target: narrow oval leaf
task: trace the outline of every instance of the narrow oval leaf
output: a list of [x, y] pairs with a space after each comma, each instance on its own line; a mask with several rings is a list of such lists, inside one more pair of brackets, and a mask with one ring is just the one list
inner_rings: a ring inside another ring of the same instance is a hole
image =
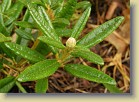
[[[56, 34], [50, 19], [45, 10], [42, 6], [38, 6], [38, 12], [39, 14], [42, 18], [43, 19], [44, 17], [44, 21], [47, 23], [45, 25], [47, 30], [48, 30], [49, 35], [52, 35], [49, 37], [48, 35], [44, 35], [46, 36], [50, 38], [50, 39], [54, 39], [55, 41], [60, 42], [60, 40], [57, 34]], [[53, 53], [57, 53], [58, 50], [55, 48], [51, 46], [50, 46], [52, 50]]]
[[10, 76], [11, 77], [7, 77], [5, 78], [0, 80], [0, 93], [8, 93], [6, 92], [10, 91], [10, 89], [14, 86], [15, 82], [14, 77]]
[[68, 20], [64, 18], [58, 18], [54, 20], [53, 21], [52, 23], [55, 29], [58, 28], [65, 28], [66, 26], [70, 25], [70, 24], [69, 20]]
[[13, 59], [14, 58], [16, 58], [16, 54], [12, 52], [9, 48], [7, 48], [3, 42], [2, 44], [1, 42], [0, 47], [2, 50], [6, 55], [7, 56]]
[[78, 2], [76, 6], [76, 9], [85, 9], [89, 7], [91, 7], [91, 3], [88, 1], [80, 1], [82, 2]]
[[35, 49], [36, 51], [45, 56], [46, 55], [51, 52], [51, 48], [46, 44], [42, 42], [39, 42], [39, 43]]
[[121, 24], [124, 19], [124, 17], [122, 16], [118, 16], [120, 17], [117, 17], [113, 19], [106, 22], [95, 29], [86, 35], [80, 40], [79, 40], [77, 44], [80, 45], [81, 45], [85, 46], [89, 48], [95, 45], [104, 40], [104, 38], [105, 38], [109, 35], [115, 30], [117, 29], [120, 24]]
[[88, 7], [84, 12], [75, 25], [73, 29], [71, 37], [75, 38], [76, 40], [78, 38], [82, 31], [85, 26], [90, 14], [91, 8], [92, 7]]
[[0, 88], [2, 88], [3, 87], [14, 79], [14, 77], [10, 76], [5, 78], [4, 78], [0, 80]]
[[78, 76], [76, 77], [87, 79], [87, 80], [96, 82], [101, 83], [105, 83], [115, 85], [116, 84], [115, 80], [111, 78], [111, 77], [104, 73], [94, 68], [87, 66], [76, 64], [69, 64], [64, 67], [66, 71], [74, 75], [74, 76]]
[[[57, 34], [55, 32], [53, 28], [50, 20], [47, 14], [46, 15], [46, 11], [45, 13], [43, 8], [42, 10], [42, 7], [39, 6], [37, 9], [30, 3], [29, 2], [27, 6], [32, 17], [37, 24], [40, 29], [44, 34], [45, 35], [49, 37], [50, 38], [54, 39], [58, 41], [60, 41]], [[39, 11], [37, 11], [38, 8]]]
[[14, 80], [10, 82], [2, 88], [0, 89], [0, 93], [6, 93], [10, 91], [11, 89], [15, 84], [15, 80]]
[[18, 22], [14, 22], [14, 24], [20, 27], [27, 28], [35, 28], [35, 27], [32, 23], [25, 21], [16, 21]]
[[39, 0], [44, 4], [51, 4], [51, 1], [53, 0]]
[[10, 37], [6, 37], [2, 34], [0, 32], [0, 43], [3, 42], [11, 41], [13, 39]]
[[38, 39], [43, 42], [47, 44], [61, 49], [65, 48], [65, 46], [60, 42], [54, 40], [45, 36], [40, 36]]
[[4, 34], [5, 36], [9, 36], [10, 34], [6, 27], [5, 28], [4, 19], [3, 17], [5, 16], [3, 14], [6, 9], [7, 2], [8, 2], [10, 1], [6, 0], [4, 1], [3, 2], [1, 6], [0, 4], [0, 32]]
[[[54, 15], [56, 18], [60, 15], [59, 14], [63, 9], [65, 3], [64, 0], [57, 0], [59, 1], [59, 5], [57, 2], [58, 6], [54, 11]], [[60, 1], [61, 1], [61, 2], [60, 3]], [[48, 4], [48, 3], [47, 2], [47, 4]], [[52, 6], [53, 6], [53, 5], [52, 4]]]
[[10, 8], [6, 13], [6, 14], [8, 17], [5, 23], [5, 26], [7, 26], [17, 19], [19, 16], [24, 6], [22, 3], [18, 2], [17, 2], [13, 5], [14, 6]]
[[[0, 12], [0, 32], [2, 33], [6, 36], [10, 36], [10, 34], [6, 27], [5, 26], [3, 18], [3, 16]], [[0, 11], [1, 13], [1, 8]]]
[[98, 55], [92, 52], [88, 49], [84, 47], [80, 46], [76, 46], [74, 50], [71, 54], [76, 57], [81, 57], [88, 60], [89, 61], [94, 62], [92, 63], [103, 65], [104, 63], [103, 59]]
[[56, 61], [58, 60], [43, 60], [45, 61], [41, 61], [33, 65], [26, 68], [18, 77], [18, 81], [22, 82], [31, 81], [32, 81], [44, 78], [45, 77], [47, 77], [53, 74], [58, 68], [59, 66], [60, 68], [60, 64]]
[[70, 19], [72, 16], [75, 10], [77, 2], [77, 0], [68, 0], [67, 2], [62, 9], [58, 14], [57, 17], [59, 18], [63, 18], [63, 17], [67, 19]]
[[27, 59], [33, 62], [37, 62], [41, 61], [45, 59], [45, 57], [38, 52], [29, 48], [25, 46], [23, 46], [13, 43], [9, 42], [7, 42], [6, 41], [5, 46], [11, 50], [17, 55], [21, 56], [26, 59]]
[[18, 35], [25, 39], [34, 41], [34, 39], [31, 33], [27, 32], [24, 30], [20, 29], [16, 29], [15, 31], [17, 35]]
[[2, 13], [3, 12], [9, 9], [11, 5], [11, 1], [13, 0], [3, 0], [2, 2], [1, 9]]
[[120, 91], [119, 88], [115, 86], [117, 85], [104, 84], [103, 84], [110, 92], [111, 93], [122, 93], [121, 89]]
[[63, 1], [65, 4], [64, 0], [45, 0], [45, 4], [46, 4], [50, 5], [51, 9], [54, 9], [59, 7], [60, 5], [60, 8]]
[[55, 29], [57, 34], [58, 34], [59, 37], [70, 37], [72, 32], [72, 29], [67, 29], [57, 28], [59, 29]]
[[46, 92], [48, 88], [48, 78], [45, 78], [37, 80], [37, 82], [35, 86], [35, 92], [38, 93], [46, 93]]

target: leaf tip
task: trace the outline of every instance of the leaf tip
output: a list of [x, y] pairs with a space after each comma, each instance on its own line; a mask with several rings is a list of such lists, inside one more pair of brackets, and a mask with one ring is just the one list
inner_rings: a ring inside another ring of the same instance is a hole
[[103, 61], [99, 63], [100, 65], [104, 65], [104, 61], [102, 60]]
[[123, 17], [125, 16], [119, 16], [117, 18], [119, 19], [116, 19], [120, 21], [123, 22], [125, 18]]
[[18, 78], [17, 80], [21, 82], [23, 81], [22, 78]]
[[116, 85], [116, 82], [113, 78], [112, 81], [108, 84], [115, 85]]

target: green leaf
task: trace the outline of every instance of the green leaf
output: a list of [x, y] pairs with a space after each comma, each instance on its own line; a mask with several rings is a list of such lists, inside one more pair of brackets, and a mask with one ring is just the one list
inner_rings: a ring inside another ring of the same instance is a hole
[[14, 23], [14, 24], [20, 27], [27, 28], [35, 28], [35, 26], [33, 24], [26, 21], [17, 21], [15, 22]]
[[45, 3], [50, 4], [52, 0], [41, 0], [41, 2], [45, 4]]
[[17, 35], [21, 36], [22, 38], [26, 38], [25, 39], [34, 41], [34, 38], [33, 38], [31, 33], [26, 32], [25, 30], [20, 29], [16, 29], [15, 31]]
[[[2, 69], [3, 68], [3, 63], [2, 62], [0, 62], [0, 69]], [[1, 60], [0, 60], [1, 61]]]
[[54, 40], [45, 36], [40, 36], [38, 39], [43, 42], [49, 45], [62, 49], [66, 48], [65, 47], [62, 43]]
[[51, 48], [46, 44], [42, 42], [38, 42], [40, 43], [38, 44], [35, 50], [37, 51], [41, 54], [46, 56], [50, 51], [51, 53]]
[[76, 6], [76, 9], [85, 9], [89, 7], [91, 7], [91, 3], [88, 1], [80, 1], [82, 2], [78, 2]]
[[16, 55], [22, 56], [24, 58], [29, 60], [33, 62], [37, 62], [41, 61], [45, 59], [45, 57], [36, 51], [29, 48], [28, 47], [19, 45], [14, 43], [8, 42], [5, 43], [5, 44], [7, 48], [8, 48], [13, 51]]
[[122, 16], [118, 16], [120, 17], [117, 17], [113, 19], [106, 22], [95, 29], [86, 35], [80, 40], [76, 43], [79, 45], [82, 45], [88, 47], [89, 48], [95, 45], [104, 40], [104, 38], [105, 38], [109, 35], [116, 29], [117, 29], [120, 24], [121, 24], [124, 19], [124, 17]]
[[56, 19], [52, 22], [55, 29], [56, 28], [63, 28], [69, 25], [70, 25], [70, 24], [69, 20], [68, 20], [64, 18], [58, 18]]
[[[26, 22], [33, 23], [33, 20], [30, 14], [28, 9], [27, 9], [22, 20], [24, 22], [25, 21]], [[16, 40], [16, 43], [22, 45], [27, 46], [28, 44], [28, 40], [25, 39], [20, 37], [19, 35]], [[27, 32], [31, 34], [32, 30], [31, 28], [27, 28], [19, 27], [19, 29], [25, 30]]]
[[11, 34], [14, 28], [15, 27], [13, 23], [7, 27], [7, 29], [9, 32], [9, 34]]
[[17, 0], [20, 2], [25, 5], [27, 5], [28, 2], [31, 2], [31, 0]]
[[11, 50], [7, 49], [5, 45], [3, 44], [5, 43], [1, 43], [1, 42], [5, 42], [10, 41], [13, 39], [10, 37], [5, 37], [4, 35], [0, 33], [0, 41], [1, 45], [0, 43], [0, 47], [4, 53], [7, 53], [5, 54], [11, 58], [14, 58], [15, 56], [16, 55], [12, 53]]
[[[50, 37], [48, 38], [54, 39], [58, 41], [60, 41], [58, 36], [55, 32], [51, 22], [43, 7], [39, 6], [38, 7], [38, 8], [36, 8], [30, 3], [29, 2], [27, 6], [32, 17], [37, 24], [40, 29], [44, 34], [44, 35]], [[39, 11], [36, 10], [38, 9]]]
[[46, 5], [39, 0], [31, 0], [31, 1], [32, 4], [36, 4], [45, 6]]
[[7, 77], [5, 78], [0, 80], [0, 93], [8, 93], [6, 92], [10, 91], [10, 89], [14, 86], [15, 82], [14, 77], [10, 76], [11, 77]]
[[46, 92], [48, 88], [48, 78], [45, 78], [37, 80], [37, 82], [35, 86], [35, 92], [38, 93], [46, 93]]
[[91, 8], [92, 7], [88, 7], [79, 19], [75, 25], [73, 29], [71, 37], [72, 37], [76, 39], [78, 38], [84, 27], [85, 26], [90, 14]]
[[2, 34], [0, 32], [0, 43], [3, 42], [11, 41], [13, 39], [10, 37], [6, 37]]
[[15, 78], [11, 76], [8, 77], [4, 78], [0, 80], [0, 88], [1, 88], [10, 82]]
[[12, 6], [14, 7], [12, 7], [6, 12], [5, 13], [8, 17], [5, 23], [5, 26], [7, 26], [17, 19], [19, 16], [23, 8], [24, 7], [22, 3], [18, 2], [17, 2]]
[[103, 59], [98, 55], [92, 52], [88, 49], [82, 46], [76, 46], [74, 50], [71, 54], [76, 57], [81, 57], [87, 59], [89, 61], [94, 62], [92, 63], [103, 65], [104, 63]]
[[115, 86], [117, 85], [104, 84], [103, 85], [112, 93], [122, 93], [121, 89], [120, 91], [119, 88]]
[[[59, 6], [54, 10], [54, 15], [56, 18], [60, 15], [59, 14], [63, 9], [65, 3], [64, 0], [56, 0], [60, 2], [56, 4]], [[52, 6], [53, 8], [53, 3]]]
[[44, 5], [44, 6], [49, 5], [51, 9], [55, 10], [56, 9], [59, 7], [61, 7], [61, 3], [65, 0], [41, 0]]
[[76, 77], [87, 79], [87, 80], [96, 82], [101, 83], [105, 83], [115, 85], [116, 84], [115, 80], [111, 78], [111, 77], [104, 73], [94, 68], [87, 66], [76, 64], [69, 64], [65, 66], [64, 69], [68, 72], [74, 75], [74, 76], [78, 76]]
[[3, 0], [2, 3], [1, 7], [1, 11], [4, 12], [10, 8], [11, 4], [11, 1], [13, 0]]
[[4, 34], [5, 36], [9, 36], [10, 34], [6, 27], [5, 26], [3, 16], [4, 11], [3, 13], [0, 7], [0, 32]]
[[59, 11], [59, 15], [58, 13], [57, 18], [63, 18], [63, 17], [69, 20], [72, 16], [75, 10], [77, 2], [77, 0], [68, 0], [67, 3], [66, 3], [61, 11], [60, 13]]
[[2, 50], [6, 55], [7, 56], [13, 59], [14, 58], [15, 60], [16, 56], [10, 49], [6, 47], [4, 43], [2, 43], [1, 42], [0, 47]]
[[43, 19], [44, 17], [44, 21], [45, 19], [48, 24], [48, 26], [49, 28], [47, 29], [51, 30], [52, 33], [55, 33], [54, 30], [53, 26], [51, 22], [51, 20], [48, 15], [47, 16], [46, 9], [44, 7], [40, 6], [38, 6], [38, 12]]
[[70, 37], [72, 32], [72, 29], [67, 29], [57, 28], [59, 29], [55, 29], [55, 30], [59, 37]]
[[[54, 29], [50, 19], [46, 12], [46, 11], [42, 6], [38, 6], [38, 12], [41, 17], [44, 18], [44, 21], [45, 19], [47, 24], [44, 25], [48, 27], [46, 28], [49, 32], [49, 36], [50, 35], [52, 36], [50, 37], [46, 35], [44, 35], [50, 38], [50, 39], [54, 39], [56, 41], [60, 42], [60, 40]], [[54, 48], [55, 47], [50, 46], [52, 50], [53, 53], [57, 53], [58, 49]]]
[[60, 68], [60, 64], [55, 60], [43, 60], [45, 61], [41, 61], [33, 65], [26, 68], [18, 77], [18, 81], [22, 82], [31, 81], [32, 81], [44, 78], [49, 76], [53, 74], [58, 68], [59, 66]]

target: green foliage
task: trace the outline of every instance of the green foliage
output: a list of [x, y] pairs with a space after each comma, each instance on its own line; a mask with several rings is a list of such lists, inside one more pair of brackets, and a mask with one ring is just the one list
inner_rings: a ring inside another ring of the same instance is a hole
[[[70, 19], [74, 12], [76, 7], [77, 1], [78, 0], [68, 0], [67, 2], [62, 9], [58, 14], [57, 17], [61, 18], [65, 17], [63, 18]], [[67, 12], [68, 12], [68, 13], [67, 14]]]
[[6, 37], [2, 34], [0, 32], [0, 44], [2, 42], [11, 41], [12, 40], [11, 37]]
[[112, 93], [122, 93], [122, 91], [118, 89], [115, 85], [108, 84], [104, 84], [103, 82], [103, 85]]
[[[80, 35], [82, 32], [90, 15], [91, 9], [91, 3], [88, 1], [77, 2], [77, 0], [15, 0], [15, 3], [11, 0], [2, 0], [2, 3], [0, 5], [0, 62], [0, 73], [5, 76], [0, 79], [0, 92], [9, 92], [12, 87], [16, 84], [20, 91], [24, 93], [28, 93], [22, 85], [22, 82], [34, 81], [36, 82], [35, 87], [35, 93], [46, 93], [48, 87], [48, 83], [49, 77], [59, 69], [57, 68], [62, 68], [73, 75], [91, 81], [103, 84], [110, 92], [114, 93], [118, 93], [122, 92], [116, 87], [116, 81], [108, 75], [96, 69], [89, 66], [85, 66], [80, 64], [72, 64], [73, 60], [77, 57], [80, 57], [89, 61], [95, 64], [105, 65], [102, 57], [92, 52], [89, 48], [97, 44], [102, 41], [116, 29], [122, 22], [124, 18], [120, 16], [106, 22], [90, 32], [81, 38]], [[82, 9], [83, 13], [82, 14], [73, 26], [72, 28], [70, 23], [74, 13], [76, 9]], [[63, 36], [69, 39], [66, 41], [63, 40]], [[67, 64], [70, 62], [71, 64]]]
[[59, 28], [57, 29], [55, 29], [57, 34], [58, 34], [59, 37], [70, 37], [72, 32], [72, 29], [65, 29], [61, 28], [63, 29]]
[[32, 23], [25, 21], [18, 21], [14, 23], [16, 25], [20, 27], [27, 28], [35, 28], [35, 27]]
[[45, 78], [37, 80], [37, 82], [35, 86], [35, 92], [38, 93], [46, 93], [46, 91], [48, 88], [48, 78]]
[[77, 2], [76, 9], [85, 9], [89, 7], [91, 7], [91, 3], [88, 1], [82, 1], [78, 3]]
[[22, 38], [26, 38], [25, 39], [34, 41], [34, 39], [32, 35], [28, 32], [27, 32], [24, 30], [20, 29], [16, 29], [15, 31], [17, 35], [21, 36]]
[[14, 20], [15, 21], [19, 16], [23, 8], [23, 4], [19, 2], [16, 2], [10, 9], [5, 12], [6, 17], [4, 18], [7, 19], [5, 23], [5, 26], [7, 26], [11, 24], [11, 22], [12, 24]]
[[52, 22], [55, 29], [56, 28], [64, 28], [69, 25], [70, 25], [70, 24], [69, 20], [68, 20], [64, 18], [58, 18], [56, 19]]
[[71, 37], [75, 38], [76, 40], [78, 38], [84, 27], [89, 17], [91, 9], [89, 6], [79, 19], [75, 25], [73, 29]]
[[33, 65], [26, 68], [18, 77], [18, 81], [22, 82], [31, 81], [32, 81], [44, 78], [45, 77], [47, 77], [54, 73], [58, 68], [60, 65], [56, 60], [43, 60], [45, 61], [41, 61], [37, 63], [36, 63]]
[[43, 33], [44, 35], [52, 39], [59, 41], [59, 39], [56, 33], [55, 32], [55, 31], [50, 20], [48, 16], [44, 11], [43, 7], [39, 6], [38, 8], [33, 6], [30, 2], [27, 6], [32, 17], [37, 24], [40, 29]]
[[0, 93], [5, 93], [9, 91], [10, 91], [10, 89], [14, 86], [15, 82], [15, 81], [14, 77], [10, 76], [11, 77], [7, 77], [5, 78], [0, 80]]
[[113, 80], [115, 79], [113, 79], [109, 76], [100, 71], [97, 70], [97, 69], [87, 66], [76, 64], [68, 64], [65, 66], [65, 70], [70, 73], [78, 77], [86, 79], [90, 81], [92, 81], [100, 83], [105, 83], [114, 85], [117, 83]]
[[3, 67], [2, 62], [0, 62], [0, 69], [4, 68]]
[[38, 39], [43, 42], [49, 45], [62, 49], [66, 48], [65, 47], [62, 43], [54, 40], [50, 38], [48, 38], [45, 36], [40, 36]]
[[14, 43], [8, 42], [7, 43], [6, 41], [5, 46], [11, 50], [16, 54], [23, 57], [24, 58], [29, 60], [33, 62], [38, 62], [45, 59], [45, 57], [43, 56], [38, 52], [34, 50], [32, 50], [29, 48], [28, 47], [19, 45]]
[[88, 49], [82, 46], [76, 46], [76, 47], [72, 53], [73, 56], [77, 57], [81, 57], [88, 60], [89, 61], [90, 61], [97, 64], [103, 65], [104, 63], [102, 58], [98, 55], [92, 52]]
[[124, 19], [124, 17], [120, 16], [118, 17], [117, 17], [113, 19], [106, 22], [98, 27], [94, 30], [89, 33], [81, 39], [79, 40], [77, 44], [79, 44], [85, 46], [89, 48], [99, 43], [105, 39], [103, 38], [105, 38], [109, 35], [116, 29], [118, 28], [118, 27]]
[[1, 12], [3, 12], [9, 9], [11, 5], [11, 1], [13, 0], [3, 0], [1, 6]]

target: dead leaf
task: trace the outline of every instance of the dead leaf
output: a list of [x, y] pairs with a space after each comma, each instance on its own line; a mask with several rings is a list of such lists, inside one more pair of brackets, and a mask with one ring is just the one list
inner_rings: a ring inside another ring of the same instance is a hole
[[121, 36], [116, 32], [112, 32], [114, 33], [110, 35], [106, 38], [105, 37], [105, 41], [107, 41], [113, 45], [114, 45], [117, 50], [117, 53], [122, 53], [123, 55], [128, 45], [128, 42]]

